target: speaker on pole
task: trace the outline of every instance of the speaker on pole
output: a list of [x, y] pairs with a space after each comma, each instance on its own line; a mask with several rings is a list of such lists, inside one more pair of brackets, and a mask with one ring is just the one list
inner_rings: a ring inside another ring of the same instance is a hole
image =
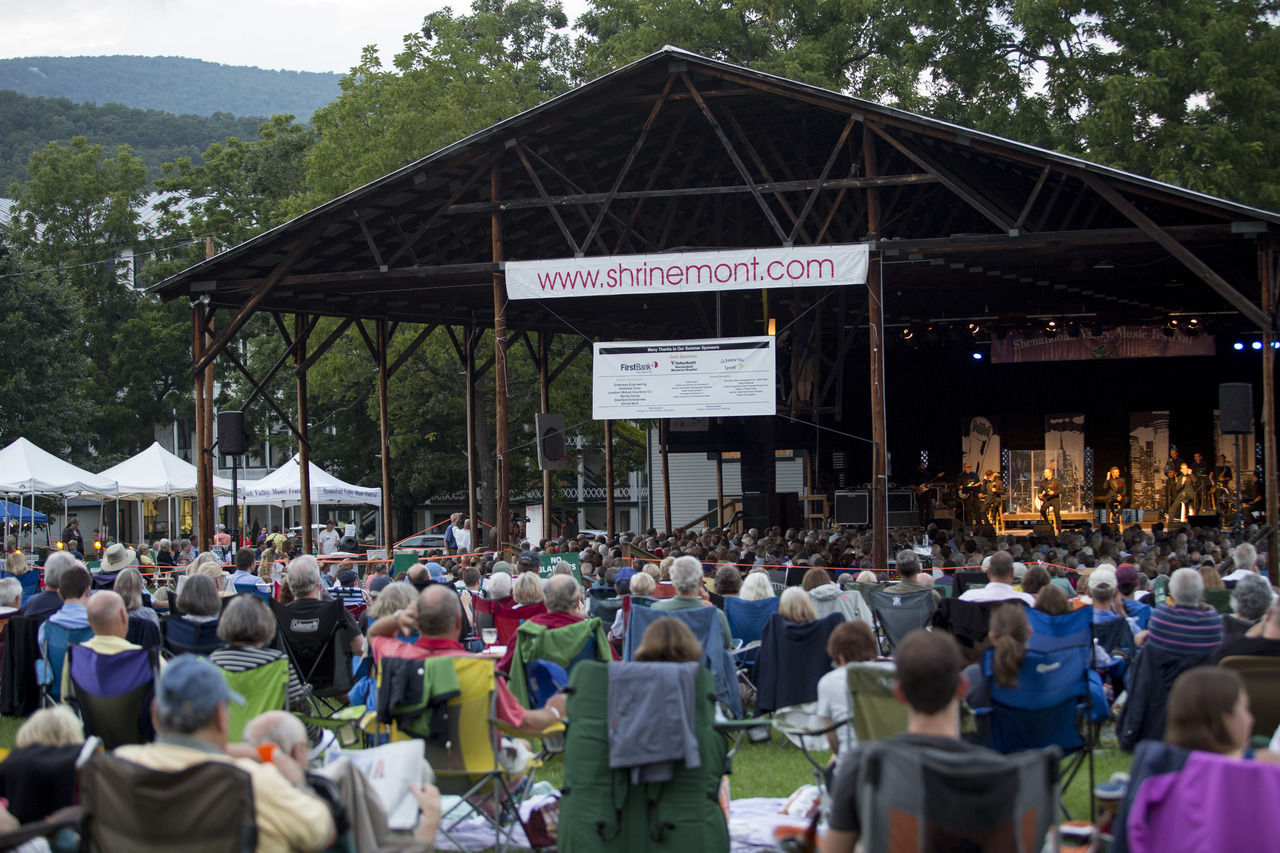
[[1221, 383], [1219, 387], [1219, 413], [1220, 433], [1225, 435], [1240, 434], [1250, 434], [1254, 433], [1253, 416], [1252, 385], [1248, 383]]
[[565, 436], [566, 422], [564, 413], [536, 413], [535, 420], [539, 468], [543, 470], [559, 470], [566, 468], [566, 441]]
[[227, 456], [238, 456], [246, 454], [248, 447], [244, 416], [243, 411], [220, 411], [217, 416], [218, 436], [218, 449], [221, 454]]

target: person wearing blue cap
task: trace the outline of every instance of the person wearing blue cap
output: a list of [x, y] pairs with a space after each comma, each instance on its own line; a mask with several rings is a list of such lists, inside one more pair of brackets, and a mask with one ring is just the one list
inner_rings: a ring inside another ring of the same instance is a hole
[[277, 751], [269, 764], [248, 756], [256, 754], [250, 747], [233, 747], [238, 758], [228, 752], [229, 703], [244, 704], [245, 699], [229, 687], [221, 671], [206, 658], [196, 655], [181, 655], [170, 662], [160, 675], [153, 707], [153, 717], [158, 735], [153, 744], [120, 746], [115, 752], [116, 757], [161, 772], [176, 772], [203, 763], [215, 761], [233, 764], [251, 776], [258, 832], [257, 853], [288, 853], [292, 851], [316, 851], [328, 848], [336, 838], [333, 819], [328, 807], [305, 787], [304, 769], [282, 751]]

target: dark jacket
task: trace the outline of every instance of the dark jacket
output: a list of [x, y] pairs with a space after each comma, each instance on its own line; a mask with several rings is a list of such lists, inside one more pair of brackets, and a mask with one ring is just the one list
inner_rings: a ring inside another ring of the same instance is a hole
[[1116, 726], [1120, 748], [1131, 752], [1139, 742], [1147, 739], [1160, 740], [1164, 735], [1168, 695], [1173, 683], [1184, 671], [1210, 662], [1211, 650], [1188, 654], [1171, 653], [1147, 642], [1139, 649], [1130, 673], [1127, 688], [1129, 697]]
[[799, 623], [788, 622], [776, 612], [764, 626], [756, 667], [757, 696], [756, 711], [762, 713], [817, 700], [817, 683], [831, 668], [832, 662], [826, 651], [827, 641], [832, 631], [845, 620], [842, 614], [834, 613], [818, 620]]

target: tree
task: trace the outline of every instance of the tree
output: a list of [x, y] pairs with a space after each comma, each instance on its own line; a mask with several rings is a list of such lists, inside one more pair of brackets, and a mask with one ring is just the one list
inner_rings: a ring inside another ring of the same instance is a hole
[[79, 296], [69, 285], [59, 282], [54, 276], [31, 269], [6, 243], [0, 241], [0, 337], [7, 345], [0, 348], [0, 419], [0, 447], [24, 436], [56, 455], [71, 456], [72, 449], [80, 447], [88, 433], [82, 416], [85, 408], [82, 379], [85, 364], [78, 330]]
[[427, 15], [421, 31], [404, 36], [404, 50], [395, 56], [392, 69], [385, 68], [375, 48], [366, 48], [360, 62], [342, 82], [341, 96], [312, 117], [321, 137], [307, 159], [307, 195], [290, 209], [296, 214], [390, 173], [454, 141], [537, 104], [568, 88], [569, 42], [566, 19], [559, 3], [542, 0], [475, 0], [471, 14], [455, 17], [449, 8]]

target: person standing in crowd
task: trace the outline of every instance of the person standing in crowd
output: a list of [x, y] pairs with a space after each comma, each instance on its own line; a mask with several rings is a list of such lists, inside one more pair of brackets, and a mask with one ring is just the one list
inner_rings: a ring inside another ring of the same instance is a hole
[[317, 541], [317, 545], [321, 556], [327, 556], [337, 554], [341, 535], [336, 529], [336, 521], [331, 518], [327, 520], [325, 529], [318, 534]]

